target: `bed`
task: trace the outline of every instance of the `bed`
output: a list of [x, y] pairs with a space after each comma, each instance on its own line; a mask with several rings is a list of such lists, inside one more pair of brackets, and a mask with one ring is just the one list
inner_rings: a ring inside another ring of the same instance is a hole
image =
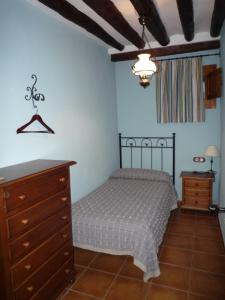
[[[158, 247], [162, 241], [170, 213], [170, 211], [176, 207], [176, 192], [170, 174], [162, 170], [158, 170], [132, 167], [133, 168], [121, 168], [113, 173], [107, 181], [93, 192], [87, 196], [75, 203], [72, 208], [73, 240], [76, 247], [117, 255], [131, 255], [134, 259], [134, 264], [144, 271], [144, 282], [152, 277], [156, 277], [160, 275], [159, 263], [157, 257]], [[120, 140], [120, 151], [122, 145]], [[176, 145], [172, 139], [172, 144]]]

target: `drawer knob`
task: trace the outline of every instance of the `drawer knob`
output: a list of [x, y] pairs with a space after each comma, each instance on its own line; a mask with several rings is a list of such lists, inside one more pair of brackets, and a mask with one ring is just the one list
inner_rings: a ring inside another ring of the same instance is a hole
[[65, 273], [67, 274], [70, 273], [70, 269], [65, 269]]
[[60, 218], [63, 220], [67, 220], [69, 218], [67, 217], [69, 216], [65, 215]]
[[25, 219], [21, 220], [21, 222], [23, 225], [27, 225], [29, 222], [29, 220], [28, 219]]
[[26, 248], [30, 246], [30, 242], [24, 242], [22, 245]]
[[66, 202], [67, 201], [67, 197], [62, 197], [61, 200], [62, 202]]
[[27, 270], [30, 270], [31, 269], [31, 265], [29, 264], [28, 264], [23, 267]]
[[200, 185], [197, 183], [195, 183], [195, 186], [198, 187]]
[[22, 196], [21, 194], [18, 198], [21, 200], [24, 200], [26, 197], [26, 195], [24, 194]]
[[65, 256], [69, 256], [69, 251], [68, 253], [67, 251], [63, 253], [64, 255]]
[[200, 194], [197, 192], [194, 194], [197, 196]]
[[196, 199], [195, 204], [198, 204], [198, 201]]
[[34, 288], [33, 286], [29, 286], [26, 288], [28, 292], [32, 292]]
[[63, 183], [64, 181], [65, 183], [66, 179], [65, 177], [61, 177], [60, 179], [59, 177], [59, 182]]
[[65, 240], [68, 236], [68, 234], [63, 234], [62, 236]]

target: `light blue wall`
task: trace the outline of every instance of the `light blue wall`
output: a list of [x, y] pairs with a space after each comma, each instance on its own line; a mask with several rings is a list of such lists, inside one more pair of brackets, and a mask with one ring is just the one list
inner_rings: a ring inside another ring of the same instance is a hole
[[[1, 143], [0, 152], [0, 167], [35, 159], [44, 158], [54, 159], [73, 160], [77, 161], [78, 165], [72, 167], [72, 197], [74, 201], [82, 197], [105, 181], [109, 174], [118, 167], [117, 128], [116, 100], [114, 72], [114, 66], [110, 61], [106, 49], [93, 40], [80, 33], [70, 26], [49, 15], [31, 4], [23, 0], [0, 0], [0, 86], [1, 96], [0, 121], [1, 125], [0, 136]], [[26, 87], [33, 83], [30, 77], [32, 73], [38, 74], [37, 89], [45, 94], [47, 100], [39, 104], [39, 112], [45, 122], [55, 131], [56, 135], [40, 134], [16, 134], [16, 129], [27, 122], [35, 112], [30, 102], [25, 101]]]
[[[208, 145], [213, 144], [220, 146], [220, 100], [217, 100], [217, 109], [206, 110], [206, 123], [166, 124], [157, 124], [156, 119], [156, 102], [155, 77], [152, 78], [150, 87], [144, 89], [138, 84], [138, 80], [131, 72], [132, 61], [115, 63], [116, 67], [117, 106], [118, 108], [118, 129], [123, 135], [150, 136], [167, 136], [174, 132], [176, 133], [176, 186], [181, 200], [181, 180], [179, 177], [181, 170], [209, 170], [209, 162], [202, 164], [192, 162], [193, 156], [202, 155], [206, 149]], [[218, 202], [219, 172], [219, 158], [215, 158], [214, 168], [217, 172], [216, 181], [214, 184], [214, 201]], [[219, 64], [219, 56], [210, 56], [203, 59], [203, 64]]]
[[[221, 58], [222, 78], [222, 82], [223, 82], [222, 86], [221, 117], [221, 171], [220, 192], [220, 205], [225, 208], [225, 103], [224, 105], [225, 97], [225, 25], [224, 23], [221, 35], [221, 39], [220, 44], [221, 42]], [[221, 227], [223, 234], [224, 242], [225, 244], [225, 213], [221, 213], [219, 216]]]

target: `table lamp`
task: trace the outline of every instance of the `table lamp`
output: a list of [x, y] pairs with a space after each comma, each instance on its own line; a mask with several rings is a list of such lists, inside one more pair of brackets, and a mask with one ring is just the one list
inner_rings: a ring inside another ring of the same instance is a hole
[[206, 150], [204, 154], [205, 155], [211, 157], [210, 164], [211, 162], [211, 169], [208, 171], [213, 172], [216, 172], [214, 171], [213, 171], [212, 167], [213, 163], [213, 157], [219, 156], [219, 152], [218, 148], [214, 145], [209, 145]]

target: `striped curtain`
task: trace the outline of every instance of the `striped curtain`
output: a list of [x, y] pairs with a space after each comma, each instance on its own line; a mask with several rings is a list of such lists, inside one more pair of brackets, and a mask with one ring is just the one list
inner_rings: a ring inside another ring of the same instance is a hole
[[178, 59], [159, 62], [158, 69], [160, 70], [156, 74], [156, 95], [157, 117], [157, 123], [188, 122], [205, 122], [205, 112], [203, 94], [203, 81], [202, 60], [201, 56], [196, 58]]

